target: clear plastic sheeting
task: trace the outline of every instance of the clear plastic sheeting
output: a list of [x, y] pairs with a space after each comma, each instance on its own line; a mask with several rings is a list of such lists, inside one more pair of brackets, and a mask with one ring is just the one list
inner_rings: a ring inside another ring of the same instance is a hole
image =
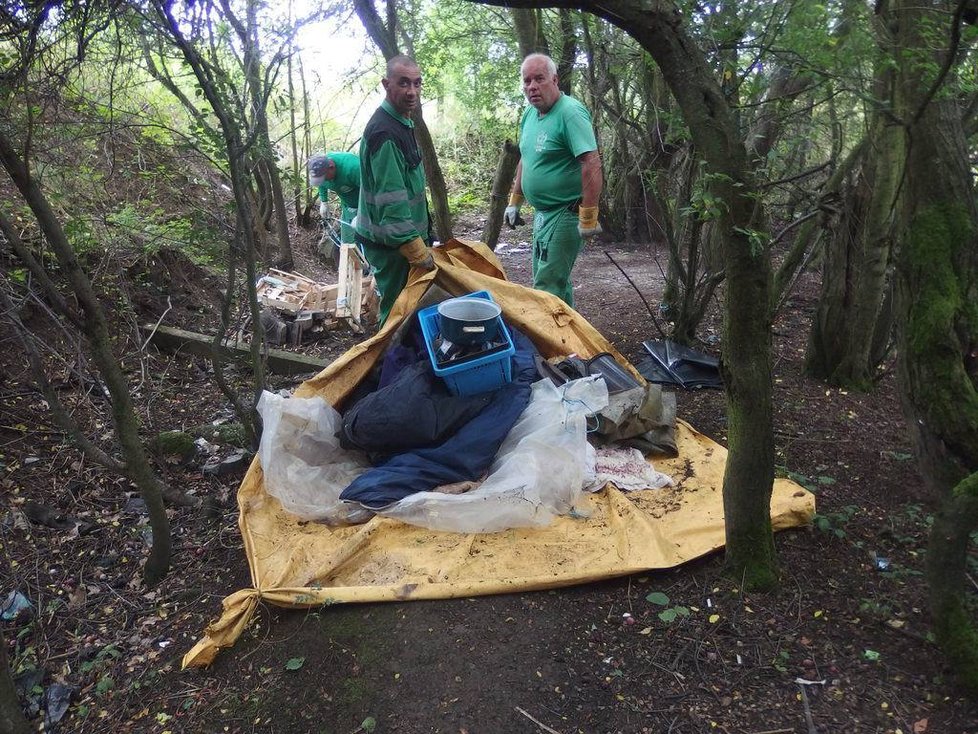
[[587, 419], [608, 406], [608, 391], [603, 377], [590, 377], [573, 381], [556, 388], [550, 380], [541, 380], [533, 385], [530, 403], [506, 437], [486, 478], [478, 488], [463, 494], [421, 492], [409, 496], [379, 514], [433, 530], [467, 533], [496, 532], [512, 528], [547, 526], [556, 516], [567, 514], [580, 498], [585, 481], [594, 476], [594, 450], [587, 442]]
[[287, 397], [264, 391], [259, 399], [258, 410], [264, 423], [259, 453], [267, 493], [278, 499], [284, 509], [305, 520], [317, 520], [332, 524], [343, 524], [366, 521], [372, 514], [360, 507], [339, 500], [340, 492], [369, 467], [365, 455], [340, 448], [336, 435], [341, 425], [342, 416], [323, 399], [318, 397], [307, 398]]

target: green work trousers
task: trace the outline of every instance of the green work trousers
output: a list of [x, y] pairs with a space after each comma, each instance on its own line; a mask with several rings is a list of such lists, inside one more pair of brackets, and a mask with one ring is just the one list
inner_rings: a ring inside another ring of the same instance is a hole
[[578, 214], [564, 207], [545, 211], [537, 210], [534, 217], [532, 264], [534, 288], [545, 291], [559, 297], [568, 305], [573, 307], [573, 289], [570, 277], [577, 257], [583, 245], [583, 241], [578, 231]]
[[375, 280], [376, 287], [380, 294], [378, 322], [378, 328], [384, 324], [394, 303], [406, 284], [410, 267], [408, 261], [400, 254], [398, 250], [365, 242], [361, 246]]

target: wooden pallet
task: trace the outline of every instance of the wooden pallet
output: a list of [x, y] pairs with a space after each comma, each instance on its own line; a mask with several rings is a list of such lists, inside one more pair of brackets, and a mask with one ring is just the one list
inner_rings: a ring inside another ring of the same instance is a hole
[[363, 333], [363, 323], [377, 315], [377, 300], [372, 277], [363, 278], [363, 267], [366, 263], [357, 247], [353, 245], [342, 245], [340, 249], [339, 282], [333, 285], [317, 282], [301, 274], [271, 269], [258, 285], [258, 301], [264, 306], [295, 315], [309, 311], [322, 312], [349, 325], [357, 333]]

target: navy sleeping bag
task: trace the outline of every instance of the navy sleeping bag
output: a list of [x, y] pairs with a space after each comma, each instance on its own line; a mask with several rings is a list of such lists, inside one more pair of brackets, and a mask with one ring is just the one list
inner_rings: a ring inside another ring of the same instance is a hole
[[529, 402], [532, 383], [539, 379], [534, 360], [537, 352], [531, 341], [520, 332], [508, 325], [516, 351], [512, 359], [513, 381], [495, 391], [472, 397], [488, 398], [488, 402], [477, 415], [461, 425], [438, 445], [410, 450], [395, 455], [361, 475], [341, 493], [340, 499], [358, 502], [370, 509], [382, 509], [413, 493], [431, 490], [440, 485], [481, 479], [490, 466], [501, 444]]

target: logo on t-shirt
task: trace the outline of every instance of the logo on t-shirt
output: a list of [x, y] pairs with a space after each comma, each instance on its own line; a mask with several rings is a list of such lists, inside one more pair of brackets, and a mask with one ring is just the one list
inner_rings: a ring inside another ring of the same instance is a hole
[[535, 143], [535, 152], [541, 152], [545, 149], [548, 139], [548, 135], [546, 131], [542, 131], [538, 133]]

